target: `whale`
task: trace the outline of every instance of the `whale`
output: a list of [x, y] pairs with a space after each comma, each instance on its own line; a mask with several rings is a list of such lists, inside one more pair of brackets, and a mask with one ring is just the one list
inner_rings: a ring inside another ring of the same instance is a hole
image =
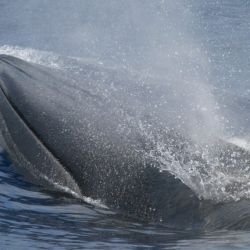
[[[18, 170], [31, 181], [49, 189], [55, 189], [68, 193], [77, 198], [88, 197], [94, 200], [99, 200], [108, 207], [125, 215], [145, 222], [156, 223], [163, 223], [178, 228], [224, 228], [245, 229], [250, 227], [250, 203], [245, 198], [238, 201], [220, 202], [201, 197], [188, 185], [169, 169], [163, 169], [155, 151], [156, 141], [159, 136], [170, 154], [170, 159], [184, 163], [195, 161], [204, 165], [209, 164], [199, 155], [190, 153], [190, 147], [194, 147], [191, 141], [174, 128], [166, 129], [162, 116], [155, 112], [156, 105], [152, 105], [162, 92], [161, 87], [157, 87], [153, 90], [143, 83], [139, 85], [133, 84], [133, 76], [129, 76], [125, 73], [118, 73], [114, 70], [86, 63], [81, 68], [81, 75], [77, 81], [59, 69], [53, 69], [25, 61], [12, 56], [0, 55], [0, 118], [1, 144]], [[237, 152], [239, 165], [250, 161], [250, 152], [227, 142], [220, 141], [216, 151], [220, 160], [230, 165], [229, 155], [233, 152]]]

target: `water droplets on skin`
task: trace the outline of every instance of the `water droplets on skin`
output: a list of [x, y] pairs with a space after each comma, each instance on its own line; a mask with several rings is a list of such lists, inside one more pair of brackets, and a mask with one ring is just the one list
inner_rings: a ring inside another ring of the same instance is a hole
[[[141, 131], [151, 142], [154, 146], [149, 152], [146, 152], [147, 157], [151, 158], [161, 163], [160, 168], [161, 171], [166, 170], [170, 172], [195, 191], [200, 198], [214, 200], [218, 202], [235, 200], [234, 201], [246, 198], [250, 198], [250, 184], [249, 180], [250, 172], [249, 152], [242, 148], [247, 145], [247, 142], [236, 138], [227, 141], [233, 144], [228, 148], [224, 148], [223, 142], [219, 141], [215, 144], [210, 145], [206, 144], [200, 145], [195, 142], [187, 141], [183, 137], [183, 141], [178, 141], [179, 139], [173, 137], [168, 139], [167, 141], [163, 139], [162, 135], [153, 135], [147, 127], [141, 124], [140, 125]], [[179, 144], [182, 148], [182, 150], [177, 151], [175, 147]], [[167, 136], [172, 133], [168, 129], [165, 132]]]
[[[183, 142], [171, 137], [167, 144], [161, 134], [151, 134], [147, 124], [135, 124], [155, 147], [145, 155], [162, 162], [162, 168], [171, 172], [193, 189], [201, 197], [221, 200], [249, 198], [249, 163], [245, 154], [242, 159], [236, 155], [223, 152], [220, 155], [221, 146], [217, 146], [213, 138], [231, 138], [231, 134], [224, 133], [224, 129], [232, 127], [229, 120], [221, 112], [220, 106], [213, 94], [213, 90], [210, 85], [210, 69], [215, 58], [209, 49], [194, 36], [193, 29], [197, 29], [200, 19], [200, 12], [191, 11], [197, 7], [204, 11], [203, 3], [179, 3], [172, 1], [134, 1], [120, 2], [112, 1], [100, 3], [95, 1], [88, 2], [85, 7], [79, 0], [69, 4], [65, 1], [56, 1], [52, 3], [28, 1], [27, 9], [22, 12], [15, 5], [11, 4], [9, 11], [18, 11], [18, 22], [17, 31], [31, 31], [25, 34], [25, 38], [19, 37], [28, 43], [27, 48], [18, 46], [0, 45], [0, 53], [16, 56], [30, 62], [36, 63], [69, 73], [77, 82], [83, 73], [81, 62], [97, 65], [112, 65], [115, 70], [122, 67], [130, 73], [138, 72], [141, 77], [141, 83], [148, 78], [161, 77], [166, 85], [176, 85], [173, 90], [173, 95], [176, 100], [182, 102], [177, 106], [172, 107], [172, 100], [164, 98], [158, 102], [152, 104], [151, 111], [156, 113], [160, 109], [164, 117], [164, 107], [170, 110], [168, 118], [176, 119], [176, 128], [190, 135], [192, 143], [183, 138]], [[230, 142], [248, 150], [248, 143], [241, 141], [235, 137]], [[222, 49], [226, 50], [221, 54], [223, 63], [232, 53], [234, 48]], [[70, 8], [75, 15], [70, 16], [64, 24], [65, 12]], [[112, 93], [103, 91], [102, 96], [108, 100], [112, 97]], [[57, 52], [46, 52], [32, 48], [45, 49], [44, 40], [48, 50]], [[216, 18], [222, 23], [225, 17], [217, 14]], [[227, 22], [221, 29], [229, 29], [231, 25]], [[213, 18], [209, 23], [205, 25], [205, 29], [209, 28], [208, 24], [215, 25]], [[218, 3], [210, 3], [212, 7], [220, 7]], [[11, 44], [19, 44], [18, 36], [14, 36], [16, 42]], [[121, 124], [117, 131], [127, 129]], [[51, 15], [50, 26], [45, 21]], [[184, 147], [175, 152], [177, 145]], [[228, 104], [223, 103], [222, 108], [227, 109]], [[34, 19], [34, 22], [27, 24], [28, 19]], [[239, 72], [245, 69], [241, 67], [235, 71]], [[51, 32], [56, 35], [48, 39]], [[104, 88], [95, 90], [99, 94]], [[88, 13], [81, 19], [81, 13]], [[68, 53], [71, 57], [60, 55]], [[38, 10], [40, 15], [33, 16]], [[152, 92], [148, 84], [148, 93]], [[228, 73], [233, 74], [233, 67]], [[224, 10], [219, 8], [220, 15]], [[117, 87], [113, 84], [114, 93]], [[100, 15], [90, 15], [96, 12]], [[37, 28], [42, 26], [42, 32]], [[72, 57], [78, 55], [82, 58]], [[66, 130], [61, 133], [67, 134]]]
[[[241, 151], [230, 151], [230, 155], [222, 156], [217, 153], [221, 150], [225, 150], [222, 145], [217, 146], [216, 143], [220, 144], [219, 142], [199, 143], [196, 138], [187, 139], [183, 137], [179, 138], [175, 135], [175, 131], [166, 127], [166, 131], [161, 131], [162, 134], [152, 133], [151, 125], [140, 121], [137, 123], [131, 116], [127, 116], [128, 120], [138, 127], [141, 133], [154, 146], [150, 151], [144, 152], [145, 155], [161, 163], [161, 171], [166, 170], [170, 172], [195, 191], [198, 196], [205, 199], [212, 199], [217, 201], [238, 200], [242, 198], [250, 198], [250, 185], [248, 180], [249, 172], [249, 163], [248, 158], [241, 159], [242, 155]], [[2, 46], [0, 49], [1, 53], [13, 55], [32, 62], [49, 66], [58, 70], [68, 70], [76, 80], [81, 76], [80, 72], [81, 68], [81, 59], [67, 58], [62, 57], [49, 52], [44, 52], [18, 47]], [[228, 142], [236, 145], [248, 151], [248, 143], [242, 139], [237, 138], [227, 139]], [[208, 112], [207, 107], [197, 104], [195, 110], [204, 113]], [[103, 92], [103, 97], [107, 99], [111, 98], [111, 93]], [[176, 116], [180, 121], [184, 121], [185, 115], [181, 114]], [[162, 104], [153, 104], [153, 110], [157, 110]], [[121, 124], [117, 131], [127, 129]], [[114, 91], [118, 90], [113, 86]], [[167, 141], [163, 138], [167, 136]], [[169, 100], [164, 101], [168, 104]], [[141, 82], [144, 84], [142, 78]]]

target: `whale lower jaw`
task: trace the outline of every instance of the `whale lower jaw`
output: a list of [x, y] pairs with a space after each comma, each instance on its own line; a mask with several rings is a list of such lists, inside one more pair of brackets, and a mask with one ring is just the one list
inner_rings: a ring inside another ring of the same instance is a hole
[[60, 190], [68, 193], [80, 199], [82, 196], [80, 189], [73, 178], [53, 155], [43, 144], [28, 125], [24, 121], [10, 102], [6, 96], [2, 88], [0, 86], [0, 119], [1, 143], [8, 152], [12, 160], [21, 172], [33, 182], [37, 184], [40, 184], [45, 187]]

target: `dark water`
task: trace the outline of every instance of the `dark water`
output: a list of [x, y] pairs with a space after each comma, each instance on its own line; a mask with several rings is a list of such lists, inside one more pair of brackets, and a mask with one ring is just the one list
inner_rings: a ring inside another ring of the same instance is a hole
[[127, 219], [110, 211], [96, 208], [92, 206], [64, 196], [63, 194], [51, 193], [44, 191], [41, 187], [35, 186], [24, 180], [15, 170], [14, 166], [6, 159], [4, 154], [0, 153], [0, 241], [1, 245], [0, 249], [160, 249], [158, 248], [172, 249], [249, 249], [250, 241], [250, 232], [234, 231], [225, 231], [207, 232], [191, 230], [174, 230], [161, 225], [145, 225], [127, 218]]
[[[250, 56], [250, 1], [246, 0], [233, 1], [227, 0], [215, 1], [168, 1], [169, 11], [167, 35], [162, 37], [162, 30], [156, 31], [162, 23], [161, 19], [151, 19], [155, 16], [151, 11], [141, 12], [142, 1], [125, 1], [122, 7], [114, 1], [102, 1], [106, 4], [97, 4], [98, 1], [85, 1], [85, 6], [79, 1], [45, 1], [14, 1], [0, 0], [0, 53], [12, 54], [28, 61], [55, 66], [56, 57], [53, 53], [68, 56], [78, 56], [116, 63], [122, 57], [123, 62], [137, 67], [142, 64], [158, 62], [171, 70], [167, 71], [170, 79], [178, 80], [179, 72], [191, 72], [195, 80], [201, 80], [213, 86], [213, 92], [225, 117], [227, 128], [234, 136], [239, 136], [249, 143], [250, 133], [249, 113], [250, 109], [250, 72], [249, 68]], [[0, 157], [0, 249], [148, 249], [250, 249], [250, 232], [226, 230], [209, 232], [197, 230], [175, 230], [162, 225], [148, 225], [104, 209], [99, 208], [68, 197], [60, 193], [49, 192], [30, 183], [17, 173], [13, 165], [7, 159], [1, 150]], [[200, 53], [187, 58], [186, 51], [198, 45]], [[155, 52], [152, 44], [144, 42], [152, 38], [162, 48], [160, 53]], [[138, 24], [139, 34], [133, 28], [125, 29], [130, 22]], [[188, 5], [193, 16], [188, 15], [183, 7], [184, 3]], [[134, 13], [129, 20], [125, 19], [122, 10], [126, 13]], [[114, 28], [111, 23], [113, 19], [118, 20]], [[187, 47], [183, 52], [183, 45], [192, 43]], [[167, 49], [162, 45], [166, 38]], [[162, 57], [165, 51], [169, 58]], [[40, 50], [47, 51], [52, 54], [45, 54]], [[194, 62], [197, 57], [199, 68]], [[149, 48], [155, 53], [148, 54]], [[185, 77], [189, 79], [190, 75], [186, 73]], [[186, 20], [190, 21], [186, 28]], [[175, 55], [181, 55], [176, 60]], [[194, 41], [190, 42], [190, 35]], [[127, 33], [123, 34], [124, 28]], [[111, 5], [115, 7], [110, 10]], [[104, 16], [106, 10], [108, 15]]]

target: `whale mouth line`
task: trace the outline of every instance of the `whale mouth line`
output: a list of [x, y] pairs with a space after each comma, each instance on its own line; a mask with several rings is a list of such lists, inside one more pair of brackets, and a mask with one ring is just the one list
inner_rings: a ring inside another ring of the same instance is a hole
[[20, 72], [24, 74], [29, 77], [31, 77], [29, 74], [20, 68], [18, 67], [14, 64], [6, 60], [5, 61], [6, 57], [8, 60], [8, 56], [4, 55], [5, 54], [0, 54], [0, 61], [1, 61], [6, 64], [14, 68]]
[[[100, 207], [105, 207], [105, 205], [102, 205], [100, 201], [96, 201], [92, 199], [89, 197], [82, 195], [82, 194], [78, 185], [71, 173], [67, 170], [61, 162], [47, 146], [36, 132], [18, 109], [16, 106], [8, 96], [5, 91], [3, 85], [4, 85], [2, 80], [0, 78], [0, 92], [4, 98], [6, 103], [12, 111], [18, 118], [20, 123], [22, 123], [25, 127], [29, 134], [30, 135], [34, 138], [37, 144], [43, 149], [44, 153], [60, 166], [61, 170], [63, 169], [64, 173], [69, 177], [76, 187], [76, 190], [75, 190], [68, 186], [57, 182], [54, 180], [43, 174], [38, 177], [41, 178], [41, 177], [46, 181], [50, 183], [53, 187], [60, 191], [64, 191], [64, 192], [69, 194], [78, 199], [82, 200], [87, 203], [99, 206]], [[36, 176], [31, 176], [34, 177]]]
[[51, 151], [35, 131], [27, 120], [18, 109], [16, 105], [12, 102], [11, 98], [9, 98], [6, 92], [3, 87], [3, 83], [1, 79], [0, 80], [0, 90], [4, 96], [6, 100], [18, 117], [19, 117], [29, 130], [44, 147], [54, 156], [54, 155]]
[[43, 145], [44, 146], [48, 149], [41, 139], [37, 134], [29, 123], [18, 109], [16, 106], [11, 100], [8, 96], [6, 92], [3, 87], [3, 83], [1, 79], [0, 80], [0, 89], [5, 98], [8, 103], [12, 108], [18, 116], [25, 124], [28, 128], [36, 137]]

